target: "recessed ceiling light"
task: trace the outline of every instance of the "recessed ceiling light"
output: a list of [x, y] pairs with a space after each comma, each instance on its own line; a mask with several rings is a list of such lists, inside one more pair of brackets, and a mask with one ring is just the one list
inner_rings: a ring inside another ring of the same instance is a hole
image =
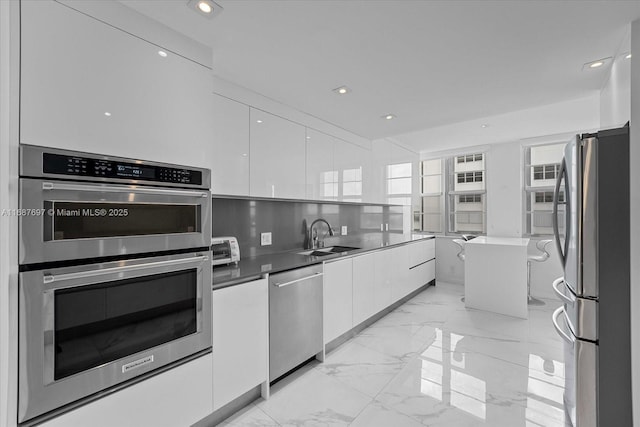
[[249, 155], [246, 153], [242, 153], [243, 158], [244, 157], [247, 157]]
[[611, 57], [606, 57], [608, 58], [603, 58], [593, 61], [584, 64], [582, 68], [585, 69], [595, 69], [600, 68], [606, 64], [607, 64]]
[[626, 55], [625, 58], [626, 59], [630, 59], [632, 56], [632, 54], [630, 53]]
[[255, 121], [260, 124], [260, 123], [264, 123], [262, 122], [264, 121], [260, 120]]
[[487, 124], [481, 124], [481, 128], [487, 128], [490, 126]]
[[391, 120], [396, 118], [397, 117], [393, 114], [386, 114], [381, 117], [387, 120]]
[[198, 3], [198, 7], [202, 12], [206, 13], [210, 13], [213, 11], [213, 7], [208, 3], [204, 1], [199, 1]]
[[111, 113], [109, 112], [105, 112], [104, 115], [108, 117], [112, 116], [111, 115]]
[[160, 50], [159, 52], [158, 50], [158, 55], [162, 57], [166, 57], [169, 55], [164, 51]]
[[341, 86], [332, 90], [334, 92], [341, 95], [347, 94], [351, 92], [351, 89], [346, 86]]
[[187, 6], [195, 11], [199, 14], [208, 18], [212, 18], [223, 10], [223, 8], [212, 0], [190, 0], [187, 2]]
[[312, 138], [310, 136], [306, 136], [307, 141], [308, 140]]

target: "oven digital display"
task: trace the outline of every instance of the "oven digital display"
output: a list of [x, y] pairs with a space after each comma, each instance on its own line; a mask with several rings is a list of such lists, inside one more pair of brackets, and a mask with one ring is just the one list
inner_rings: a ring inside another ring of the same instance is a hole
[[119, 177], [135, 178], [150, 179], [155, 179], [156, 177], [155, 168], [139, 166], [140, 165], [120, 164], [116, 164], [116, 175]]

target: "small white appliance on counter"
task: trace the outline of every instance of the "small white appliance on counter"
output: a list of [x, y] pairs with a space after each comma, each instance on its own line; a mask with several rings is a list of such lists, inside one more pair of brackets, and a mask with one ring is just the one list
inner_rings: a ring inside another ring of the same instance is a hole
[[212, 265], [224, 265], [232, 263], [238, 264], [240, 257], [240, 251], [237, 239], [236, 237], [213, 237], [211, 241], [212, 257]]

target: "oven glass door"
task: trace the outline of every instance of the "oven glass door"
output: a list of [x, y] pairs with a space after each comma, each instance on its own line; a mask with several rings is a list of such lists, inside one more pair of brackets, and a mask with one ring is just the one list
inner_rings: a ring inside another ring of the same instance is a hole
[[149, 235], [162, 235], [201, 232], [202, 228], [201, 219], [201, 206], [194, 204], [187, 204], [112, 202], [107, 201], [97, 202], [74, 202], [45, 200], [44, 205], [45, 212], [44, 231], [44, 241], [56, 240], [113, 237], [125, 237]]
[[81, 183], [24, 178], [20, 182], [20, 208], [35, 210], [42, 215], [20, 216], [19, 221], [21, 244], [19, 250], [20, 264], [27, 264], [76, 259], [94, 258], [171, 250], [209, 247], [211, 237], [211, 199], [209, 190], [192, 190], [111, 184]]
[[209, 251], [110, 262], [87, 265], [21, 272], [19, 279], [19, 415], [20, 422], [46, 413], [152, 371], [208, 351], [211, 347], [211, 260]]
[[53, 303], [54, 319], [53, 325], [54, 347], [53, 379], [57, 380], [195, 333], [197, 329], [198, 284], [196, 268], [184, 270], [53, 291], [46, 293], [45, 306]]

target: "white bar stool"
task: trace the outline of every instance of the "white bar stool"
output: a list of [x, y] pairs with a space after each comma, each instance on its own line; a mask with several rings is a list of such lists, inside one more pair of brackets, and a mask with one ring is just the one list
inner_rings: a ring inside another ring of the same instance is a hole
[[552, 243], [552, 240], [541, 240], [536, 242], [536, 248], [541, 252], [537, 254], [528, 255], [527, 260], [527, 290], [528, 304], [533, 305], [540, 306], [545, 304], [544, 302], [538, 299], [531, 296], [530, 288], [531, 286], [530, 280], [531, 278], [531, 261], [540, 262], [544, 262], [549, 258], [550, 254], [546, 248], [548, 244]]

